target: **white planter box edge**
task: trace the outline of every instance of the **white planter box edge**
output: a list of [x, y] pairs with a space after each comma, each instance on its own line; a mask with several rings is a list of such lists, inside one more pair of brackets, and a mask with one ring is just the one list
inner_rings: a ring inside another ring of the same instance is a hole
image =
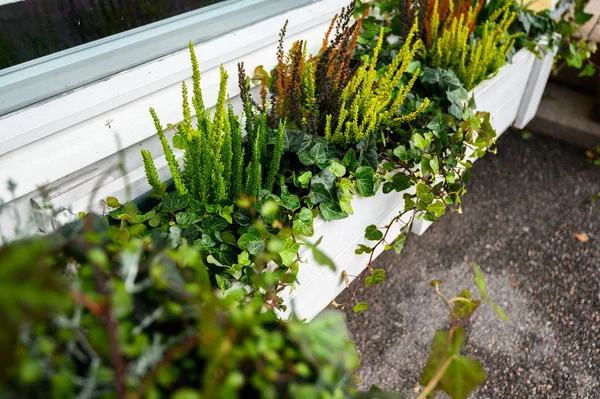
[[[477, 85], [469, 94], [474, 97], [477, 110], [490, 112], [490, 122], [496, 131], [496, 138], [500, 137], [515, 121], [521, 110], [521, 105], [534, 65], [535, 55], [528, 50], [524, 48], [513, 55], [512, 62], [502, 66], [493, 77]], [[412, 223], [411, 232], [420, 236], [430, 227], [432, 223], [423, 219], [420, 215], [416, 215]], [[466, 159], [471, 155], [468, 152]]]

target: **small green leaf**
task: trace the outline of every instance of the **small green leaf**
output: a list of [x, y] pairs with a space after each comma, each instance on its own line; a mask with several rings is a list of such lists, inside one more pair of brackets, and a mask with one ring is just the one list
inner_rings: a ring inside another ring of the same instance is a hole
[[440, 200], [438, 200], [433, 203], [427, 206], [427, 210], [431, 211], [432, 212], [437, 216], [435, 217], [441, 217], [445, 212], [445, 204]]
[[369, 306], [368, 303], [364, 302], [359, 302], [354, 306], [353, 311], [356, 313], [368, 310]]
[[163, 202], [163, 210], [166, 212], [174, 212], [182, 209], [186, 207], [188, 203], [188, 197], [181, 195], [176, 191], [172, 191], [174, 192], [169, 193]]
[[434, 197], [431, 188], [424, 183], [422, 182], [421, 182], [416, 185], [416, 193], [418, 198], [422, 201], [427, 204], [429, 204], [433, 201]]
[[367, 166], [361, 166], [357, 168], [355, 176], [356, 178], [357, 191], [364, 197], [369, 197], [375, 194], [374, 188], [375, 184], [374, 177], [374, 171], [371, 167]]
[[475, 276], [474, 280], [481, 294], [483, 300], [485, 300], [494, 310], [498, 315], [504, 322], [508, 322], [509, 320], [507, 316], [501, 307], [493, 302], [487, 295], [487, 286], [480, 268], [476, 263], [473, 263], [473, 268]]
[[331, 164], [327, 169], [331, 170], [332, 173], [337, 177], [341, 177], [345, 175], [346, 173], [346, 168], [342, 164], [335, 160], [331, 160]]
[[478, 265], [475, 263], [473, 263], [473, 267], [474, 273], [475, 274], [474, 281], [476, 284], [480, 292], [483, 299], [487, 298], [487, 290], [486, 283], [483, 276], [482, 272]]
[[218, 208], [218, 214], [230, 224], [233, 224], [232, 215], [234, 208], [233, 204], [228, 206], [223, 206]]
[[298, 196], [293, 194], [289, 194], [287, 191], [287, 187], [285, 187], [285, 194], [282, 189], [281, 200], [281, 205], [285, 208], [291, 211], [295, 211], [295, 210], [300, 208], [301, 205]]
[[374, 269], [371, 276], [368, 276], [365, 280], [365, 286], [369, 287], [370, 286], [377, 285], [383, 283], [385, 279], [386, 273], [384, 269]]
[[273, 200], [268, 200], [263, 203], [261, 208], [260, 213], [262, 216], [267, 218], [276, 215], [279, 211], [279, 205]]
[[293, 224], [293, 233], [296, 235], [310, 237], [314, 234], [313, 221], [313, 215], [310, 209], [306, 208], [302, 208], [299, 213], [295, 217]]
[[106, 199], [105, 202], [108, 206], [113, 208], [117, 208], [121, 205], [116, 197], [111, 196]]
[[588, 76], [589, 77], [594, 76], [596, 72], [596, 70], [592, 64], [589, 63], [585, 65], [585, 66], [581, 71], [579, 74], [580, 77]]
[[368, 253], [367, 254], [372, 252], [372, 248], [364, 245], [363, 244], [359, 244], [357, 249], [355, 250], [355, 254], [360, 255], [364, 253]]
[[404, 234], [400, 234], [394, 241], [392, 245], [396, 253], [399, 254], [401, 253], [405, 243], [406, 239], [406, 235]]
[[348, 213], [344, 212], [338, 204], [332, 203], [321, 203], [319, 206], [319, 211], [324, 220], [328, 221], [335, 220], [340, 220], [348, 217]]
[[373, 224], [366, 227], [365, 232], [365, 238], [368, 240], [374, 241], [378, 241], [382, 239], [383, 237], [383, 233], [378, 229], [376, 225]]
[[292, 265], [295, 260], [297, 256], [298, 251], [301, 245], [295, 241], [292, 237], [289, 237], [284, 240], [284, 250], [278, 253], [282, 260], [283, 265], [288, 266]]
[[306, 172], [305, 172], [299, 176], [298, 177], [298, 182], [300, 182], [302, 186], [306, 188], [312, 177], [312, 172], [308, 171]]
[[318, 264], [328, 266], [332, 270], [337, 270], [334, 263], [329, 256], [328, 256], [317, 247], [321, 242], [323, 237], [322, 236], [314, 243], [307, 240], [300, 238], [305, 245], [312, 251], [313, 256], [315, 260]]
[[483, 369], [477, 360], [467, 357], [458, 355], [464, 345], [465, 339], [465, 335], [463, 327], [457, 327], [449, 341], [449, 331], [440, 330], [435, 333], [431, 348], [431, 352], [424, 369], [421, 377], [420, 384], [424, 386], [428, 384], [436, 374], [439, 368], [443, 366], [451, 357], [453, 357], [434, 390], [443, 391], [453, 399], [466, 399], [472, 391], [485, 382], [485, 374]]
[[418, 133], [414, 133], [411, 137], [411, 141], [414, 143], [417, 148], [424, 149], [428, 148], [430, 145], [432, 140], [430, 139], [425, 138]]
[[353, 148], [349, 148], [341, 162], [343, 166], [345, 166], [348, 170], [352, 172], [356, 170], [358, 163], [356, 157], [355, 151]]

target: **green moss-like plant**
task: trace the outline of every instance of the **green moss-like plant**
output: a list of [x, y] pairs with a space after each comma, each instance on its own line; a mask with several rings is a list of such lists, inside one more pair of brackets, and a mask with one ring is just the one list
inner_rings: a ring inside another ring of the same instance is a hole
[[[177, 191], [182, 195], [189, 194], [203, 203], [218, 203], [224, 200], [233, 201], [241, 195], [245, 194], [256, 197], [263, 188], [272, 189], [278, 175], [283, 148], [283, 126], [275, 132], [275, 144], [270, 154], [267, 148], [268, 136], [271, 132], [267, 125], [267, 117], [264, 111], [257, 112], [250, 104], [246, 108], [246, 125], [248, 132], [248, 158], [244, 147], [241, 126], [234, 113], [231, 104], [227, 104], [226, 97], [227, 73], [221, 65], [219, 92], [214, 116], [205, 108], [200, 85], [201, 76], [193, 47], [190, 42], [190, 51], [193, 70], [192, 76], [193, 94], [191, 101], [196, 113], [197, 119], [196, 127], [193, 126], [187, 86], [184, 81], [182, 85], [182, 98], [183, 120], [179, 125], [174, 141], [175, 146], [183, 150], [183, 172], [166, 137], [155, 111], [150, 109]], [[155, 190], [161, 186], [156, 169], [150, 153], [142, 149], [145, 168], [149, 183]]]
[[[503, 7], [494, 12], [476, 32], [475, 39], [470, 35], [476, 22], [478, 12], [480, 8], [476, 5], [469, 7], [466, 13], [450, 14], [450, 17], [443, 21], [436, 18], [432, 19], [428, 34], [428, 40], [431, 44], [425, 52], [427, 62], [433, 67], [454, 70], [467, 89], [470, 90], [492, 73], [499, 69], [506, 61], [507, 55], [513, 47], [516, 37], [521, 34], [509, 34], [508, 29], [516, 17], [516, 13], [510, 10], [511, 1], [506, 1]], [[440, 0], [434, 0], [432, 14], [437, 17]]]

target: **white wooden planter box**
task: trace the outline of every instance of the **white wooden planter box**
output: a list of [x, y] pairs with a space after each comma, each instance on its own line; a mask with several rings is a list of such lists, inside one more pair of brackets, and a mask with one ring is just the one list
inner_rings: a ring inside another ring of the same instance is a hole
[[[534, 66], [539, 67], [540, 62], [546, 61], [537, 59], [535, 55], [526, 49], [522, 49], [514, 55], [511, 63], [505, 65], [490, 79], [486, 80], [475, 87], [469, 94], [474, 97], [477, 110], [490, 112], [490, 122], [496, 131], [496, 138], [500, 137], [507, 129], [518, 121], [526, 124], [535, 114], [541, 98], [541, 93], [535, 104], [539, 89], [542, 91], [548, 76], [543, 81], [542, 89], [538, 88], [542, 83], [542, 79], [533, 79], [538, 83], [534, 84], [529, 83], [531, 79]], [[432, 223], [423, 219], [420, 215], [416, 215], [411, 228], [411, 232], [418, 235], [422, 235]], [[467, 151], [466, 158], [470, 158], [472, 151]]]
[[[297, 277], [298, 283], [293, 291], [286, 290], [282, 294], [285, 303], [288, 307], [287, 311], [278, 313], [280, 317], [286, 319], [293, 313], [296, 317], [310, 321], [336, 298], [346, 287], [342, 277], [342, 271], [346, 272], [350, 282], [367, 267], [369, 254], [356, 255], [354, 251], [361, 244], [372, 246], [376, 241], [367, 241], [364, 236], [365, 228], [373, 223], [381, 229], [404, 209], [403, 194], [408, 193], [414, 193], [414, 188], [405, 191], [385, 194], [380, 190], [375, 196], [366, 198], [357, 196], [352, 202], [354, 214], [345, 219], [327, 222], [320, 218], [315, 221], [314, 226], [315, 234], [311, 239], [312, 243], [323, 236], [318, 248], [329, 256], [338, 268], [334, 272], [326, 266], [319, 265], [314, 259], [310, 250], [305, 247], [301, 247], [300, 254], [304, 262], [300, 264]], [[402, 216], [402, 223], [395, 223], [388, 234], [387, 241], [391, 242], [397, 237], [403, 224], [410, 223], [413, 215], [412, 211]], [[384, 249], [380, 245], [373, 256], [377, 257]]]
[[[342, 271], [346, 272], [350, 282], [367, 267], [368, 254], [357, 255], [353, 252], [359, 244], [371, 245], [375, 242], [367, 242], [364, 236], [365, 227], [371, 224], [383, 227], [404, 208], [403, 193], [383, 194], [381, 191], [372, 198], [357, 197], [353, 202], [355, 213], [344, 220], [329, 222], [320, 219], [315, 222], [315, 231], [314, 240], [324, 236], [319, 248], [332, 258], [337, 267], [336, 272], [317, 264], [309, 250], [301, 249], [301, 256], [305, 260], [299, 267], [297, 286], [293, 292], [283, 291], [282, 296], [288, 308], [286, 312], [280, 312], [280, 317], [287, 318], [293, 312], [298, 318], [310, 321], [347, 287], [342, 277]], [[553, 56], [549, 54], [542, 59], [538, 59], [528, 50], [522, 49], [513, 56], [512, 63], [503, 66], [492, 78], [481, 83], [471, 91], [478, 110], [490, 112], [490, 121], [497, 133], [497, 138], [513, 124], [518, 127], [529, 122], [535, 115], [552, 63]], [[419, 218], [413, 218], [411, 232], [421, 235], [432, 223]], [[396, 237], [400, 230], [400, 225], [396, 224], [389, 233], [390, 241]], [[403, 221], [408, 223], [415, 214], [411, 213], [404, 216]], [[381, 253], [383, 248], [378, 248], [375, 257]]]
[[526, 87], [516, 119], [513, 126], [519, 129], [523, 129], [535, 116], [539, 107], [544, 91], [554, 63], [554, 58], [556, 54], [556, 49], [546, 48], [547, 41], [543, 41], [539, 44], [544, 48], [542, 58], [535, 57], [531, 74]]

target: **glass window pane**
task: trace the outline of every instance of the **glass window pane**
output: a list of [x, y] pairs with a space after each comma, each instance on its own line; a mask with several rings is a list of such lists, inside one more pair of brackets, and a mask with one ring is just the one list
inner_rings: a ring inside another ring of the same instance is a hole
[[0, 70], [15, 65], [93, 41], [220, 2], [225, 0], [27, 0], [0, 5]]
[[[0, 118], [9, 113], [159, 58], [185, 48], [190, 40], [196, 44], [216, 38], [290, 10], [320, 0], [109, 0], [0, 0]], [[6, 24], [8, 7], [21, 7], [27, 17], [21, 17], [21, 27], [13, 15], [11, 25]], [[95, 11], [80, 18], [68, 17], [70, 9]], [[55, 3], [61, 5], [56, 13], [49, 12], [49, 5]], [[128, 4], [137, 4], [128, 11]]]

